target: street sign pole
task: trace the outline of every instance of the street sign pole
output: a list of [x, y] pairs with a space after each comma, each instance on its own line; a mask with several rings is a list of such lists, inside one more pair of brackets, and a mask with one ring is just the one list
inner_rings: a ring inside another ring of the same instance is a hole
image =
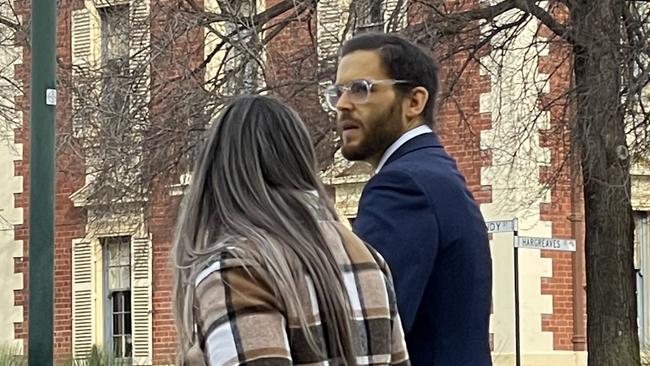
[[515, 358], [516, 366], [521, 366], [520, 337], [520, 320], [519, 297], [519, 265], [517, 239], [518, 235], [518, 218], [507, 220], [494, 220], [486, 222], [488, 233], [498, 233], [513, 232], [514, 274], [514, 300], [515, 322]]
[[[520, 316], [519, 293], [519, 269], [518, 246], [513, 244], [514, 258], [514, 296], [515, 318], [515, 360], [516, 366], [520, 366], [521, 364], [520, 335]], [[515, 244], [516, 244], [518, 235], [518, 224], [517, 219], [514, 219], [513, 238]]]
[[54, 221], [55, 199], [54, 191], [55, 183], [55, 147], [56, 61], [56, 0], [32, 0], [31, 35], [31, 83], [30, 116], [30, 168], [29, 189], [30, 193], [29, 210], [29, 276], [28, 301], [29, 305], [28, 338], [28, 366], [53, 366], [53, 287]]
[[572, 251], [576, 251], [576, 241], [572, 239], [533, 237], [519, 236], [516, 227], [514, 233], [514, 270], [515, 302], [515, 346], [516, 350], [515, 356], [516, 366], [521, 366], [520, 335], [520, 317], [519, 294], [519, 268], [518, 251], [520, 248], [527, 249], [540, 249], [547, 250]]
[[487, 221], [486, 226], [488, 233], [498, 233], [513, 232], [514, 281], [514, 300], [515, 322], [515, 360], [516, 366], [521, 366], [520, 306], [519, 283], [519, 258], [518, 251], [520, 248], [529, 249], [536, 249], [566, 251], [576, 251], [576, 241], [572, 239], [553, 238], [533, 237], [519, 236], [518, 231], [518, 218], [510, 220], [501, 220]]

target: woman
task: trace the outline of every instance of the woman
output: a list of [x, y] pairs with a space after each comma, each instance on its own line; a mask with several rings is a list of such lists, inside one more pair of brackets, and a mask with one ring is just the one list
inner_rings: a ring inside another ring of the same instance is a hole
[[194, 167], [191, 183], [182, 205], [173, 252], [175, 269], [174, 306], [180, 341], [179, 363], [186, 365], [287, 365], [320, 364], [327, 361], [332, 365], [408, 365], [408, 359], [402, 328], [396, 308], [393, 285], [386, 265], [379, 256], [339, 222], [316, 172], [314, 154], [307, 130], [295, 112], [276, 100], [266, 96], [246, 96], [237, 99], [225, 108], [210, 129], [205, 145]]

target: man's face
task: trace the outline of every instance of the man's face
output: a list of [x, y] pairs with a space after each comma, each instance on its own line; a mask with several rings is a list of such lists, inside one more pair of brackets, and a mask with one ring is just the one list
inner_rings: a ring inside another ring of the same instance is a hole
[[[402, 99], [396, 92], [392, 84], [383, 83], [374, 84], [365, 102], [358, 103], [346, 92], [341, 95], [336, 105], [337, 111], [337, 129], [342, 139], [342, 153], [345, 158], [352, 161], [366, 161], [376, 166], [384, 152], [406, 129], [406, 124], [402, 106]], [[378, 51], [359, 50], [342, 57], [337, 72], [336, 85], [347, 85], [354, 80], [366, 80], [370, 82], [391, 79], [387, 73]]]

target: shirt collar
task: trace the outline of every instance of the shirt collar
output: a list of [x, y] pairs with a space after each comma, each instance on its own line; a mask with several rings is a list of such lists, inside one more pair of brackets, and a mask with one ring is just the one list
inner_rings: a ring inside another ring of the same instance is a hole
[[380, 171], [392, 154], [396, 151], [403, 145], [410, 140], [420, 135], [433, 132], [433, 130], [427, 125], [422, 125], [410, 130], [401, 135], [396, 141], [387, 148], [379, 162], [375, 171], [375, 175]]

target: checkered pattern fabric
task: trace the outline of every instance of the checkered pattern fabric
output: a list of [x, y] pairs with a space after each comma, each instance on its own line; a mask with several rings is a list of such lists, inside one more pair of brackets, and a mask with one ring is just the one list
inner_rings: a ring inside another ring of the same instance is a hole
[[[256, 270], [256, 263], [222, 257], [200, 273], [196, 281], [196, 312], [203, 352], [209, 365], [283, 366], [288, 365], [338, 365], [328, 353], [317, 301], [312, 281], [307, 277], [298, 282], [301, 303], [310, 329], [301, 328], [294, 310], [288, 309], [275, 298], [273, 288]], [[321, 222], [328, 243], [340, 267], [353, 312], [350, 321], [357, 340], [356, 347], [358, 365], [409, 365], [408, 356], [401, 324], [397, 310], [394, 289], [387, 265], [379, 255], [341, 224], [333, 222]], [[307, 332], [314, 334], [321, 353], [314, 352], [307, 344]]]

